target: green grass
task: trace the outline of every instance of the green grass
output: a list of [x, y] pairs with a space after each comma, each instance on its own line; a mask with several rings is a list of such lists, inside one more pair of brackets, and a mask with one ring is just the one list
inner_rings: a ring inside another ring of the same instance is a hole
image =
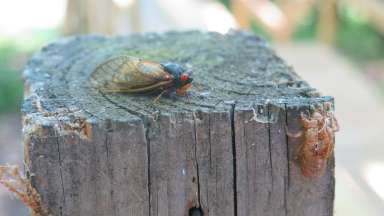
[[12, 65], [12, 62], [16, 61], [17, 51], [16, 47], [12, 43], [6, 42], [8, 43], [1, 43], [0, 46], [0, 113], [5, 112], [16, 111], [19, 107], [20, 102], [22, 97], [22, 81], [20, 76], [20, 72]]
[[25, 63], [31, 54], [49, 41], [56, 37], [56, 31], [50, 30], [46, 31], [37, 31], [24, 36], [10, 37], [0, 37], [0, 114], [6, 112], [19, 112], [23, 93], [23, 82], [21, 77], [21, 73]]
[[16, 71], [8, 70], [2, 68], [1, 70], [0, 68], [0, 113], [5, 112], [15, 112], [20, 109], [19, 108], [20, 103], [22, 96], [22, 82], [20, 78], [20, 77]]

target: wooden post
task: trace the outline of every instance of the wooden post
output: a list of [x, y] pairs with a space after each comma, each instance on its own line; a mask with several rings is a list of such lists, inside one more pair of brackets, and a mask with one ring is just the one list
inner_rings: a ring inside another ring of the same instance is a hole
[[[333, 103], [332, 97], [322, 97], [277, 56], [261, 38], [244, 32], [232, 32], [225, 34], [193, 32], [149, 34], [107, 38], [100, 36], [86, 36], [65, 38], [46, 46], [30, 60], [24, 71], [26, 92], [23, 108], [23, 124], [26, 171], [32, 184], [41, 196], [43, 207], [48, 208], [52, 215], [65, 216], [88, 215], [168, 215], [172, 216], [189, 215], [219, 216], [282, 215], [300, 216], [311, 215], [333, 215], [334, 183], [334, 163], [332, 158], [328, 163], [325, 174], [317, 178], [302, 177], [296, 157], [301, 140], [288, 138], [285, 128], [292, 132], [301, 131], [300, 113], [327, 102]], [[162, 97], [158, 103], [152, 103], [155, 96], [112, 93], [102, 93], [89, 85], [89, 76], [98, 64], [113, 56], [122, 54], [131, 55], [159, 62], [170, 61], [181, 64], [193, 71], [194, 85], [188, 97]]]

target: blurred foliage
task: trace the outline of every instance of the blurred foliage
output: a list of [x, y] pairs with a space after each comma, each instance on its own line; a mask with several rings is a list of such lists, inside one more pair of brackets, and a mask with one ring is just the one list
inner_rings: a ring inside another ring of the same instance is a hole
[[13, 43], [9, 43], [2, 42], [0, 45], [0, 112], [10, 111], [14, 111], [18, 109], [18, 105], [21, 99], [22, 95], [22, 82], [20, 76], [16, 68], [12, 67], [11, 63], [17, 55], [17, 51]]
[[312, 8], [312, 9], [305, 19], [300, 23], [298, 25], [293, 34], [293, 39], [296, 40], [311, 40], [316, 38], [318, 10], [316, 8]]
[[261, 36], [265, 39], [269, 41], [273, 40], [272, 39], [270, 35], [260, 26], [254, 21], [251, 21], [251, 28], [252, 32], [253, 32]]
[[39, 31], [21, 36], [11, 37], [0, 37], [0, 113], [7, 112], [15, 112], [19, 111], [23, 92], [23, 84], [21, 76], [22, 69], [30, 55], [48, 41], [56, 37], [56, 32], [51, 30], [47, 31]]
[[[345, 5], [338, 6], [337, 17], [337, 28], [335, 38], [334, 45], [341, 53], [349, 58], [354, 62], [363, 65], [370, 61], [384, 58], [384, 36], [375, 29], [364, 17], [355, 10]], [[316, 39], [318, 12], [315, 7], [303, 22], [299, 24], [293, 36], [293, 40], [312, 40]]]
[[219, 0], [219, 2], [220, 2], [228, 9], [230, 9], [230, 1], [232, 0]]
[[363, 64], [369, 61], [380, 59], [384, 59], [384, 36], [380, 33], [360, 14], [357, 11], [347, 7], [340, 7], [338, 13], [338, 25], [336, 37], [335, 46], [344, 54], [350, 58], [354, 61], [358, 63]]
[[[337, 29], [334, 46], [344, 55], [351, 59], [352, 61], [362, 65], [370, 61], [380, 59], [384, 59], [384, 36], [371, 25], [357, 9], [354, 9], [345, 4], [339, 4], [337, 14]], [[296, 28], [292, 39], [296, 41], [309, 40], [315, 40], [317, 36], [318, 9], [314, 7], [307, 16]], [[265, 30], [255, 22], [251, 22], [251, 30], [269, 40], [271, 40], [271, 38]], [[230, 0], [218, 0], [228, 8], [230, 8]]]
[[[362, 66], [371, 61], [384, 58], [384, 36], [379, 32], [356, 10], [346, 5], [339, 5], [337, 13], [337, 28], [335, 38], [334, 45], [341, 53], [352, 61]], [[303, 22], [299, 24], [293, 36], [293, 40], [315, 40], [317, 35], [317, 27], [318, 11], [314, 8]]]

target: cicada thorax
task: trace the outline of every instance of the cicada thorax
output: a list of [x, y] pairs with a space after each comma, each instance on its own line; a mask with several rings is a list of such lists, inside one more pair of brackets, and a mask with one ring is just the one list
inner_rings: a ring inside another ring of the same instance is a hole
[[313, 115], [308, 118], [301, 116], [301, 121], [303, 125], [304, 133], [303, 141], [300, 147], [298, 157], [302, 174], [307, 177], [313, 177], [320, 176], [324, 172], [329, 154], [330, 148], [329, 143], [323, 140], [325, 134], [322, 133], [323, 129], [325, 132], [326, 128], [323, 128], [325, 123], [324, 118], [320, 116]]
[[98, 65], [91, 75], [91, 82], [98, 88], [104, 91], [109, 92], [143, 93], [161, 91], [172, 87], [173, 77], [170, 73], [166, 72], [161, 64], [155, 62], [147, 61], [135, 57], [127, 56], [119, 56], [110, 59]]

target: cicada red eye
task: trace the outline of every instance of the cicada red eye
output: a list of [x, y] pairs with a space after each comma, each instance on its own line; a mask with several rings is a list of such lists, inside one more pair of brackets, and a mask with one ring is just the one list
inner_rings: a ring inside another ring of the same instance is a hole
[[188, 81], [189, 77], [188, 74], [183, 74], [180, 76], [180, 80], [184, 82], [187, 81]]

